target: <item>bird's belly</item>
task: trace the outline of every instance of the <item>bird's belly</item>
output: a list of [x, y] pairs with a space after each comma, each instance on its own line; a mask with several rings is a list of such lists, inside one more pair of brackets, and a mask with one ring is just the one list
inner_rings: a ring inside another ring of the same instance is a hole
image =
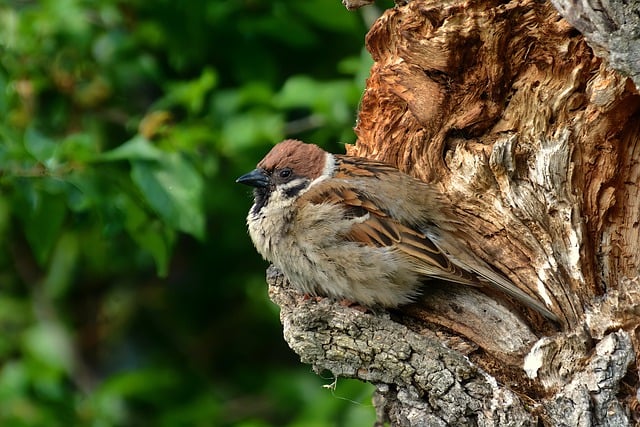
[[408, 264], [406, 257], [400, 257], [394, 249], [387, 247], [373, 247], [345, 240], [340, 233], [349, 229], [352, 223], [339, 216], [331, 218], [335, 211], [330, 206], [315, 205], [312, 212], [305, 212], [287, 219], [280, 215], [267, 214], [258, 218], [249, 218], [249, 233], [259, 253], [283, 272], [293, 286], [302, 292], [350, 300], [368, 306], [396, 307], [411, 302], [418, 293], [421, 285], [420, 276], [415, 270], [415, 266]]
[[350, 300], [368, 306], [394, 307], [411, 302], [417, 294], [421, 284], [418, 274], [398, 260], [395, 254], [387, 248], [378, 248], [364, 247], [356, 243], [343, 241], [339, 243], [334, 242], [330, 245], [313, 245], [308, 241], [300, 241], [285, 251], [274, 253], [272, 261], [288, 278], [293, 286], [303, 292]]

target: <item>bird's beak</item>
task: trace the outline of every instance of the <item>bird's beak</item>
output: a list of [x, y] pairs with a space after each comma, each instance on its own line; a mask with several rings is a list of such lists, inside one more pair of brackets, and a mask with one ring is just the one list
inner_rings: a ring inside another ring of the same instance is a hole
[[258, 188], [264, 188], [270, 185], [270, 180], [268, 174], [262, 169], [258, 168], [236, 179], [236, 183], [240, 183]]

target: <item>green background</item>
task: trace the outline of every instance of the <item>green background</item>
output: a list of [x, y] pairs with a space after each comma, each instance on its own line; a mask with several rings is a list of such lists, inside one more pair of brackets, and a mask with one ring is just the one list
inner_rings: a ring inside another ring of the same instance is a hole
[[363, 47], [367, 25], [361, 12], [347, 12], [338, 0], [214, 0], [208, 1], [29, 0], [0, 3], [0, 426], [372, 426], [371, 385], [313, 374], [283, 342], [277, 307], [268, 300], [264, 274], [267, 264], [256, 254], [246, 232], [245, 217], [251, 203], [250, 190], [234, 183], [234, 178], [251, 169], [273, 144], [286, 137], [300, 138], [339, 153], [355, 139], [352, 129], [371, 59]]

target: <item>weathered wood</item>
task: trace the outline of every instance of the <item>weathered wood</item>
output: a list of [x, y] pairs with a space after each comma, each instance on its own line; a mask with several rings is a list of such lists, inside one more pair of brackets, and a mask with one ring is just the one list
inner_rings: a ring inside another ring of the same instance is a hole
[[474, 418], [481, 425], [494, 425], [497, 419], [518, 419], [518, 425], [535, 425], [534, 418], [525, 410], [524, 405], [512, 391], [498, 386], [494, 379], [476, 367], [458, 351], [446, 347], [434, 332], [415, 331], [403, 323], [394, 320], [389, 313], [368, 313], [335, 303], [328, 299], [314, 299], [306, 298], [287, 287], [284, 278], [272, 267], [269, 271], [270, 296], [281, 308], [284, 336], [290, 347], [301, 356], [302, 362], [311, 364], [318, 375], [326, 370], [337, 376], [356, 378], [378, 385], [374, 401], [379, 411], [380, 421], [388, 420], [399, 426], [427, 426], [468, 425]]
[[[598, 277], [596, 249], [606, 237], [602, 216], [608, 209], [592, 202], [593, 197], [601, 198], [619, 165], [616, 151], [600, 149], [621, 140], [621, 133], [638, 136], [628, 125], [637, 109], [640, 98], [626, 87], [625, 79], [605, 69], [576, 31], [561, 19], [549, 4], [523, 1], [492, 7], [476, 4], [466, 9], [463, 4], [415, 1], [387, 12], [372, 28], [366, 41], [376, 61], [365, 93], [356, 130], [359, 140], [349, 153], [387, 160], [423, 179], [439, 182], [464, 221], [464, 234], [478, 236], [473, 248], [525, 289], [553, 303], [556, 312], [574, 326], [582, 316], [582, 307], [601, 292], [601, 282], [616, 283], [616, 277]], [[587, 174], [598, 159], [615, 168]], [[627, 275], [638, 266], [637, 255], [631, 266], [608, 273]], [[603, 106], [598, 98], [605, 87], [611, 94]], [[596, 246], [584, 243], [585, 234], [589, 235]], [[621, 108], [629, 117], [619, 117]]]
[[636, 0], [623, 0], [601, 1], [588, 0], [579, 2], [574, 0], [552, 0], [553, 5], [557, 8], [562, 16], [584, 35], [597, 56], [605, 59], [612, 68], [631, 78], [635, 82], [636, 88], [640, 88], [640, 2]]
[[[269, 290], [272, 300], [280, 306], [284, 337], [291, 348], [319, 374], [328, 371], [335, 376], [355, 378], [375, 384], [377, 388], [373, 400], [380, 425], [388, 421], [394, 426], [520, 426], [553, 425], [579, 426], [598, 425], [619, 426], [630, 425], [629, 408], [630, 396], [619, 392], [621, 383], [634, 357], [632, 339], [626, 331], [609, 332], [592, 348], [587, 332], [561, 334], [540, 340], [527, 357], [524, 367], [536, 381], [525, 378], [507, 385], [490, 376], [474, 354], [476, 348], [442, 330], [417, 322], [396, 313], [360, 311], [325, 298], [308, 298], [295, 292], [273, 266], [268, 272]], [[495, 370], [510, 371], [509, 362], [491, 368]], [[622, 389], [633, 394], [636, 389]]]
[[570, 21], [586, 33], [588, 41], [547, 2], [526, 0], [504, 2], [415, 0], [388, 10], [373, 25], [365, 42], [375, 61], [362, 100], [356, 131], [358, 142], [347, 149], [349, 154], [384, 160], [421, 179], [438, 184], [457, 214], [461, 241], [526, 292], [544, 302], [563, 320], [561, 325], [553, 325], [502, 295], [460, 287], [430, 285], [421, 301], [394, 314], [364, 312], [327, 300], [304, 299], [292, 293], [273, 271], [269, 281], [272, 298], [280, 305], [285, 337], [291, 347], [316, 369], [369, 381], [379, 386], [374, 400], [381, 420], [397, 425], [532, 425], [540, 421], [548, 425], [628, 425], [638, 383], [635, 355], [640, 347], [640, 288], [640, 96], [634, 83], [615, 68], [638, 79], [640, 62], [634, 59], [640, 43], [628, 44], [626, 57], [618, 47], [624, 34], [639, 35], [636, 20], [640, 15], [612, 3], [601, 8], [554, 0], [563, 13], [579, 17]]

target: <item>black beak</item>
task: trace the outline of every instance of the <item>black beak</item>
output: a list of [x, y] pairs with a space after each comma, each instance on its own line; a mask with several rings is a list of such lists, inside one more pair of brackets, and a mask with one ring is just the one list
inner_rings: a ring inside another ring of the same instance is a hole
[[252, 171], [237, 178], [235, 182], [251, 186], [258, 188], [264, 188], [270, 185], [270, 180], [268, 174], [262, 169], [259, 168]]

